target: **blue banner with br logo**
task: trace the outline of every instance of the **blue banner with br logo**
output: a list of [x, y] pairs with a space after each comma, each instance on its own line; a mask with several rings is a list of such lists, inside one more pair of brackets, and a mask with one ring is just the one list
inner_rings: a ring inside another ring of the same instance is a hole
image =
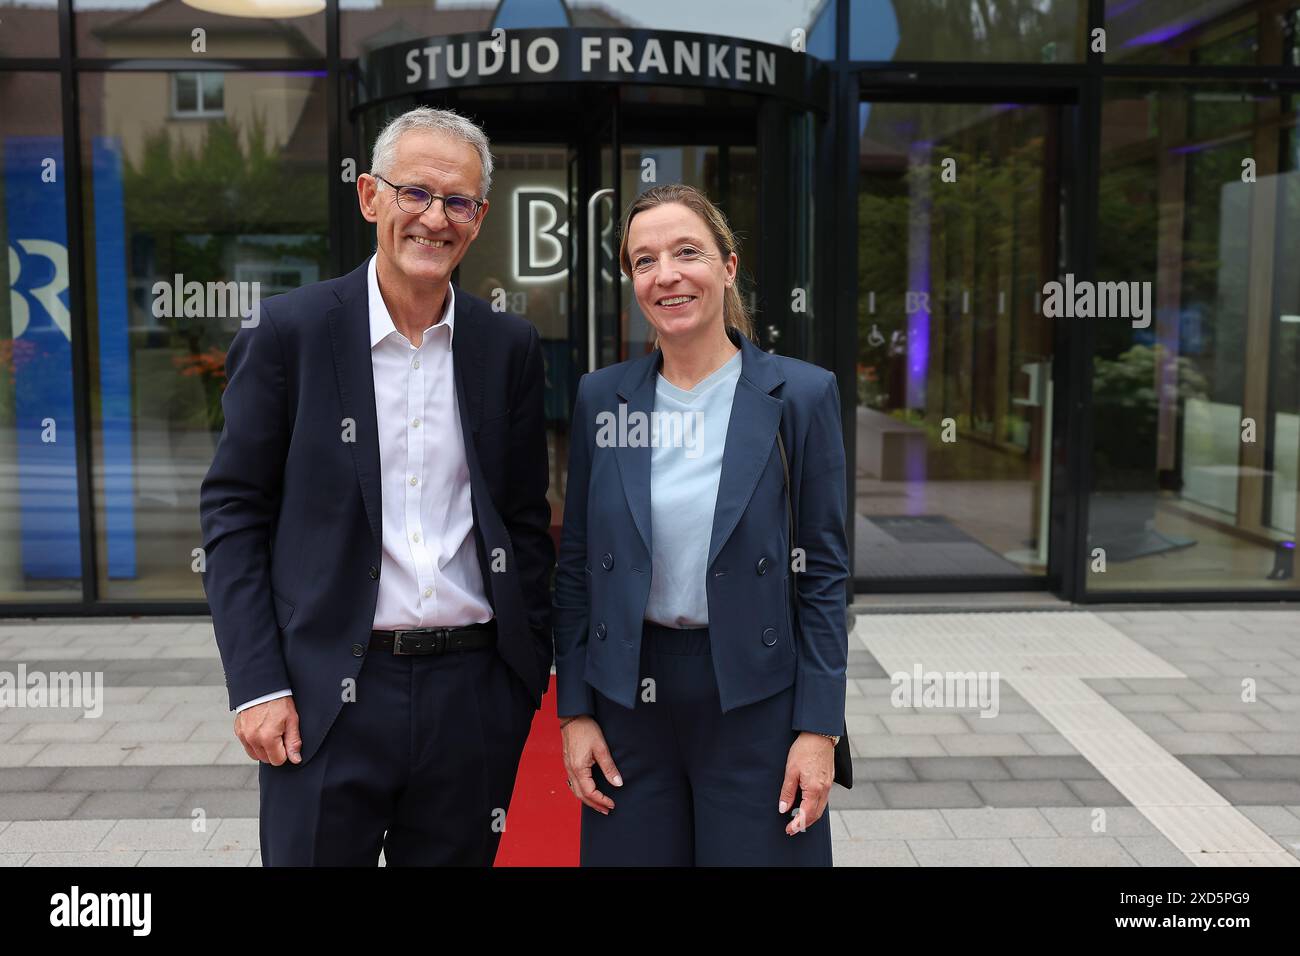
[[[71, 325], [62, 139], [57, 137], [6, 137], [3, 143], [4, 209], [6, 223], [16, 444], [19, 542], [23, 575], [30, 580], [81, 579], [81, 569], [71, 341]], [[127, 432], [105, 430], [102, 445], [105, 490], [108, 507], [108, 563], [111, 576], [133, 576], [135, 569], [129, 409], [129, 363], [127, 354], [124, 238], [119, 164], [112, 167], [117, 186], [107, 182], [109, 201], [102, 213], [96, 202], [96, 237], [109, 237], [109, 265], [117, 274], [107, 282], [109, 292], [120, 290], [107, 311], [112, 321], [104, 326], [104, 277], [100, 275], [101, 412], [128, 408]], [[101, 182], [96, 169], [96, 199]], [[125, 488], [125, 512], [120, 511]]]

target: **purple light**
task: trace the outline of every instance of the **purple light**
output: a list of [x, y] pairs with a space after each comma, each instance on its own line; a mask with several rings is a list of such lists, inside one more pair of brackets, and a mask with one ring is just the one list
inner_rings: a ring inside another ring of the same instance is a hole
[[1122, 45], [1126, 47], [1152, 45], [1164, 43], [1200, 25], [1202, 21], [1192, 19], [1179, 23], [1175, 23], [1152, 30], [1129, 39]]

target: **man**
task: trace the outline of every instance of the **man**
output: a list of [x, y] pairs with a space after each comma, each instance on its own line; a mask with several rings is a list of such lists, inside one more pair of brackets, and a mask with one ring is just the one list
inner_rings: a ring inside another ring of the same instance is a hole
[[525, 738], [550, 676], [549, 587], [553, 566], [540, 342], [536, 327], [450, 285], [451, 274], [477, 236], [487, 213], [492, 164], [487, 139], [474, 124], [452, 112], [419, 107], [391, 121], [375, 143], [370, 171], [357, 181], [361, 213], [377, 230], [377, 252], [345, 277], [310, 285], [262, 303], [257, 322], [239, 332], [229, 350], [224, 429], [199, 502], [206, 559], [205, 583], [239, 741], [260, 762], [261, 853], [265, 865], [376, 865], [381, 846], [388, 865], [492, 864]]

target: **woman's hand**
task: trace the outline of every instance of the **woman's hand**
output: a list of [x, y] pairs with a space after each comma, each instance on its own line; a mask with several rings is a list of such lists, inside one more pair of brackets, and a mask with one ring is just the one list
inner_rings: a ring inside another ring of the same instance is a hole
[[834, 743], [828, 736], [802, 731], [792, 744], [788, 754], [785, 776], [780, 796], [779, 811], [783, 814], [790, 810], [795, 798], [797, 788], [803, 790], [803, 799], [786, 828], [787, 835], [794, 835], [813, 825], [825, 811], [834, 777]]
[[578, 716], [562, 726], [563, 757], [569, 788], [582, 803], [607, 816], [615, 806], [614, 801], [596, 789], [591, 768], [597, 763], [606, 779], [615, 787], [622, 787], [622, 781], [600, 728], [592, 716]]

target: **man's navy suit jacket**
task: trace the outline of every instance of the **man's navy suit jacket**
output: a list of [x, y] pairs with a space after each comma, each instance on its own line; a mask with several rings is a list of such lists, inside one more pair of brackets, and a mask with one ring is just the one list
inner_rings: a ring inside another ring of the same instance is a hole
[[[290, 687], [300, 719], [304, 763], [316, 751], [342, 707], [346, 678], [356, 678], [368, 650], [381, 568], [381, 480], [369, 326], [367, 262], [348, 274], [263, 301], [258, 323], [237, 332], [227, 357], [228, 384], [222, 400], [226, 422], [199, 497], [206, 566], [204, 581], [232, 706]], [[552, 662], [549, 587], [555, 551], [549, 531], [548, 471], [543, 398], [543, 361], [537, 329], [521, 317], [493, 311], [485, 301], [456, 288], [453, 360], [458, 405], [470, 478], [475, 540], [485, 588], [498, 625], [498, 651], [540, 705]]]
[[[848, 554], [845, 520], [847, 506], [846, 473], [838, 391], [833, 374], [809, 363], [764, 352], [747, 339], [729, 332], [743, 354], [723, 454], [706, 571], [710, 647], [723, 712], [764, 699], [795, 685], [793, 730], [839, 735], [845, 730]], [[633, 707], [640, 690], [640, 645], [651, 580], [651, 447], [624, 442], [611, 445], [600, 435], [601, 413], [617, 418], [623, 404], [629, 426], [654, 409], [656, 375], [663, 354], [658, 351], [587, 374], [580, 381], [573, 419], [563, 530], [555, 586], [555, 643], [559, 715], [594, 714], [593, 688], [624, 707]], [[795, 540], [807, 563], [790, 556], [784, 472], [777, 441], [779, 429], [789, 460]], [[798, 623], [792, 622], [792, 600], [798, 603]]]

